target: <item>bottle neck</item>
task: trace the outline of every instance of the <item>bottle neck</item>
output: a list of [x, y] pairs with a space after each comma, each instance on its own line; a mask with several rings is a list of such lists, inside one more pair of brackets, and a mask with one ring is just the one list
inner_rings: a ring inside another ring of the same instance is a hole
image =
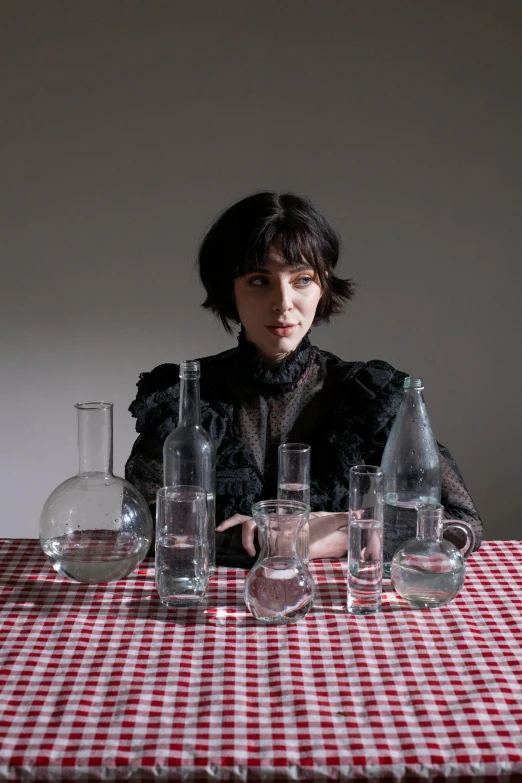
[[78, 441], [78, 474], [93, 473], [102, 473], [107, 476], [112, 475], [113, 463], [112, 442], [113, 438], [113, 403], [97, 402], [91, 403], [81, 403], [76, 405], [77, 413]]
[[429, 539], [438, 541], [442, 539], [443, 533], [443, 507], [437, 504], [430, 506], [422, 507], [418, 509], [417, 524], [417, 538], [422, 539]]
[[405, 398], [410, 405], [414, 405], [418, 404], [425, 405], [423, 393], [424, 387], [422, 379], [413, 377], [407, 377], [404, 382], [404, 392]]
[[405, 398], [408, 400], [409, 404], [420, 404], [425, 405], [424, 397], [422, 388], [409, 388], [404, 390]]
[[182, 376], [180, 384], [179, 426], [199, 426], [201, 422], [200, 409], [200, 388], [199, 377], [189, 376]]

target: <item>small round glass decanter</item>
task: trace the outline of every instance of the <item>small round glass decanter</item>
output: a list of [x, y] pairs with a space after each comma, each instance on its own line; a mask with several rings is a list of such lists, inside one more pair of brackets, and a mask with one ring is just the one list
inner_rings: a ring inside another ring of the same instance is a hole
[[315, 593], [315, 584], [306, 566], [298, 553], [297, 544], [299, 532], [308, 521], [309, 506], [299, 501], [268, 500], [255, 503], [252, 508], [252, 515], [257, 525], [261, 538], [261, 550], [257, 561], [250, 571], [245, 581], [244, 590], [244, 599], [247, 607], [254, 617], [265, 624], [293, 623], [305, 616], [312, 607]]
[[40, 544], [56, 572], [74, 581], [93, 584], [111, 582], [128, 576], [145, 557], [152, 539], [153, 529], [151, 514], [146, 501], [133, 485], [112, 473], [112, 404], [104, 401], [76, 404], [78, 429], [78, 474], [66, 480], [51, 493], [42, 510], [40, 518]]
[[[417, 514], [417, 536], [403, 544], [393, 557], [391, 565], [391, 580], [394, 588], [398, 594], [416, 608], [437, 608], [451, 601], [458, 593], [463, 585], [465, 574], [465, 559], [473, 550], [475, 542], [474, 532], [468, 524], [454, 520], [443, 520], [444, 507], [440, 504], [428, 504], [419, 507]], [[466, 536], [468, 544], [463, 554], [453, 543], [443, 539], [443, 531], [449, 527], [459, 528]]]

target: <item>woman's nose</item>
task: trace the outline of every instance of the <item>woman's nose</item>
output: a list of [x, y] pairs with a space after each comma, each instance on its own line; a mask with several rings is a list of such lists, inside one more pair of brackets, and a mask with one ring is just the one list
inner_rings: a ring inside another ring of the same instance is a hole
[[292, 308], [291, 288], [283, 284], [276, 288], [272, 303], [272, 307], [275, 312], [280, 312], [284, 313]]

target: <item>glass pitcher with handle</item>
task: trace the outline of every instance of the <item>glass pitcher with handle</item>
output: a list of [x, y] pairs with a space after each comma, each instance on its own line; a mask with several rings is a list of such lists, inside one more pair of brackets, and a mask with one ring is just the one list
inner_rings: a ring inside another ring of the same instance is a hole
[[[396, 592], [413, 606], [419, 608], [437, 608], [451, 601], [461, 589], [465, 578], [465, 561], [474, 548], [475, 536], [473, 529], [466, 523], [455, 519], [443, 520], [444, 508], [441, 504], [426, 504], [417, 508], [417, 536], [403, 544], [393, 557], [391, 565], [391, 580]], [[460, 529], [467, 537], [467, 545], [462, 553], [453, 543], [443, 538], [443, 531], [450, 527]]]

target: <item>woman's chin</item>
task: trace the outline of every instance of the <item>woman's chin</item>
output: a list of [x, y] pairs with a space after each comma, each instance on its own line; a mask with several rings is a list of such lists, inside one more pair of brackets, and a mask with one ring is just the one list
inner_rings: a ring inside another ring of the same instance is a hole
[[268, 352], [275, 358], [284, 355], [290, 354], [295, 351], [302, 339], [303, 335], [284, 337], [278, 337], [274, 335], [271, 335], [270, 343], [265, 343]]

